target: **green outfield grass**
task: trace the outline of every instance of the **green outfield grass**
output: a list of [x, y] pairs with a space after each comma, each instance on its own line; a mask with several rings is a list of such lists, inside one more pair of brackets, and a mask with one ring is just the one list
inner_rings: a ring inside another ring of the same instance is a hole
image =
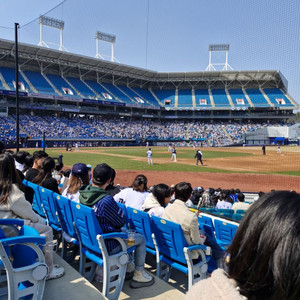
[[[167, 158], [171, 158], [171, 153], [167, 152], [166, 147], [152, 147], [154, 165], [148, 165], [146, 153], [147, 149], [142, 147], [133, 147], [129, 148], [123, 147], [125, 148], [80, 148], [80, 151], [76, 152], [67, 152], [63, 149], [52, 149], [50, 148], [46, 150], [49, 155], [53, 157], [58, 157], [59, 154], [63, 154], [63, 162], [65, 166], [71, 166], [79, 161], [94, 166], [100, 163], [106, 163], [115, 169], [126, 170], [145, 170], [168, 171], [191, 172], [214, 172], [231, 173], [232, 171], [223, 170], [214, 168], [195, 166], [194, 163], [186, 163], [188, 164], [169, 162], [171, 163], [159, 163], [155, 162], [156, 159]], [[204, 159], [227, 157], [247, 156], [251, 156], [251, 153], [239, 153], [226, 151], [226, 152], [211, 150], [213, 151], [203, 151]], [[194, 159], [195, 149], [189, 149], [177, 148], [177, 159]], [[97, 152], [98, 149], [99, 153], [86, 153], [85, 151]], [[126, 155], [126, 157], [118, 156], [120, 155]], [[110, 155], [112, 154], [116, 154], [116, 156]], [[242, 174], [246, 172], [238, 172]]]

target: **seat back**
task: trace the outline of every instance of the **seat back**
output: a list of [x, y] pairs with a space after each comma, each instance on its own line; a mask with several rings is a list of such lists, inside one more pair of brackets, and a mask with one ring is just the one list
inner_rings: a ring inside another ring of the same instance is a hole
[[[32, 207], [40, 216], [45, 217], [46, 217], [45, 213], [43, 209], [42, 200], [41, 202], [40, 188], [38, 185], [26, 180], [23, 180], [24, 184], [33, 189], [34, 193], [33, 201], [32, 206]], [[26, 185], [25, 183], [26, 181]]]
[[54, 225], [58, 227], [60, 227], [59, 221], [57, 216], [56, 213], [56, 207], [54, 198], [53, 191], [47, 189], [43, 187], [39, 187], [40, 189], [41, 203], [42, 201], [44, 212], [45, 210], [46, 217], [50, 225]]
[[131, 226], [132, 225], [134, 224], [130, 224], [130, 220], [128, 218], [127, 208], [126, 208], [125, 204], [124, 204], [120, 202], [116, 202], [120, 209], [122, 209], [123, 212], [125, 216], [126, 220], [126, 224], [124, 225], [128, 230]]
[[200, 214], [199, 216], [198, 214], [198, 221], [199, 227], [201, 227], [202, 228], [204, 224], [208, 225], [214, 229], [214, 226], [211, 218]]
[[184, 264], [186, 264], [185, 254], [184, 256], [183, 248], [187, 246], [187, 243], [182, 230], [181, 226], [177, 223], [172, 222], [152, 215], [152, 225], [153, 231], [159, 252], [161, 254], [177, 262]]
[[218, 209], [216, 213], [219, 215], [223, 215], [227, 217], [230, 217], [231, 218], [234, 213], [234, 210], [232, 209]]
[[152, 238], [151, 219], [148, 213], [135, 209], [131, 207], [127, 207], [128, 218], [130, 223], [134, 226], [134, 228], [138, 233], [142, 234], [145, 238], [146, 247], [148, 247], [152, 249], [156, 249], [155, 248]]
[[219, 220], [216, 219], [214, 222], [215, 226], [216, 237], [223, 242], [230, 244], [239, 226]]
[[232, 217], [234, 221], [235, 220], [239, 221], [243, 218], [244, 214], [240, 214], [236, 213], [235, 215], [234, 213]]
[[235, 213], [238, 214], [242, 214], [242, 215], [246, 213], [246, 210], [240, 209], [238, 209], [238, 211], [237, 209]]
[[67, 198], [56, 193], [54, 193], [53, 196], [55, 203], [58, 215], [60, 225], [63, 231], [73, 238], [77, 239], [77, 235], [74, 228], [73, 223], [73, 217], [71, 207], [71, 200]]
[[91, 250], [99, 254], [101, 253], [98, 242], [96, 238], [98, 234], [102, 235], [102, 231], [98, 221], [94, 213], [93, 209], [87, 206], [71, 201], [71, 208], [78, 236], [82, 245]]

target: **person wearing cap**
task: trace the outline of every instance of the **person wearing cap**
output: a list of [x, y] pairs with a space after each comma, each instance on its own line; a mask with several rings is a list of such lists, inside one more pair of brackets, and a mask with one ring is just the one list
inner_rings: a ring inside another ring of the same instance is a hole
[[71, 173], [70, 179], [69, 179], [67, 188], [63, 191], [62, 195], [68, 198], [72, 201], [79, 203], [79, 187], [89, 185], [89, 173], [87, 165], [82, 163], [75, 163], [73, 167]]
[[[79, 191], [80, 194], [79, 199], [81, 204], [91, 207], [94, 211], [102, 230], [104, 233], [121, 232], [122, 228], [126, 221], [126, 218], [123, 212], [119, 207], [112, 196], [107, 194], [105, 190], [112, 178], [112, 168], [106, 164], [98, 164], [93, 170], [93, 174], [92, 185], [81, 187]], [[146, 256], [145, 239], [141, 234], [135, 234], [135, 241], [136, 249], [134, 253], [135, 265], [135, 269], [130, 286], [134, 288], [149, 286], [155, 282], [154, 277], [148, 275], [144, 270], [145, 256]], [[109, 254], [113, 254], [121, 251], [121, 247], [117, 241], [113, 240], [108, 240], [106, 243], [107, 249]]]

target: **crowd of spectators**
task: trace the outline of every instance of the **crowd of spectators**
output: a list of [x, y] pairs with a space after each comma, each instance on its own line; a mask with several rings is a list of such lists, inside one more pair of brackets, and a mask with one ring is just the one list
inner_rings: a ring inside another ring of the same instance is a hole
[[[196, 283], [186, 295], [186, 299], [299, 299], [300, 291], [298, 266], [299, 260], [299, 226], [300, 196], [296, 192], [276, 191], [263, 195], [259, 193], [259, 199], [249, 206], [244, 203], [244, 194], [237, 189], [208, 188], [192, 187], [189, 183], [181, 182], [171, 187], [160, 183], [149, 188], [147, 177], [139, 174], [130, 187], [124, 188], [114, 186], [115, 171], [105, 163], [99, 164], [92, 169], [87, 165], [80, 163], [75, 164], [70, 171], [70, 177], [66, 185], [62, 185], [62, 179], [67, 173], [62, 171], [62, 165], [56, 166], [52, 158], [42, 151], [36, 151], [31, 158], [32, 163], [26, 171], [25, 161], [29, 153], [23, 152], [14, 155], [8, 151], [0, 155], [0, 212], [7, 217], [9, 211], [9, 217], [27, 219], [30, 225], [46, 236], [47, 244], [53, 244], [52, 229], [40, 221], [40, 217], [32, 210], [30, 202], [22, 192], [23, 188], [19, 178], [20, 174], [42, 186], [46, 187], [47, 182], [55, 182], [55, 188], [61, 188], [58, 192], [83, 205], [92, 207], [104, 233], [123, 231], [126, 219], [123, 211], [116, 202], [122, 202], [127, 206], [146, 211], [151, 217], [158, 216], [180, 224], [188, 245], [204, 244], [212, 248], [212, 258], [218, 262], [218, 269], [213, 272], [209, 278]], [[215, 239], [207, 234], [199, 231], [197, 213], [190, 210], [189, 206], [198, 208], [205, 207], [213, 207], [217, 210], [222, 208], [247, 210], [228, 249], [220, 248]], [[127, 267], [127, 273], [131, 273], [130, 287], [135, 288], [150, 286], [155, 282], [155, 278], [143, 270], [146, 257], [144, 235], [135, 233], [135, 243], [134, 263], [130, 262], [132, 268]], [[46, 261], [49, 267], [48, 279], [58, 278], [64, 275], [64, 269], [54, 264], [48, 252]], [[112, 241], [106, 244], [110, 255], [120, 251], [119, 246]], [[195, 262], [199, 259], [197, 249], [192, 257]], [[16, 210], [16, 204], [25, 208], [28, 213], [24, 215], [25, 209]], [[3, 143], [0, 143], [0, 153], [5, 151]], [[281, 249], [290, 249], [288, 255]], [[101, 269], [95, 275], [101, 275]]]
[[[251, 132], [269, 124], [265, 123], [251, 123], [241, 124], [237, 122], [228, 122], [216, 121], [212, 122], [196, 121], [162, 120], [132, 120], [113, 117], [97, 117], [77, 116], [71, 117], [59, 116], [61, 117], [46, 115], [42, 117], [38, 116], [20, 115], [21, 134], [25, 135], [32, 138], [42, 138], [44, 131], [47, 138], [62, 138], [66, 137], [73, 138], [96, 138], [103, 139], [107, 138], [134, 139], [139, 139], [168, 140], [173, 139], [177, 141], [188, 140], [198, 140], [203, 139], [202, 146], [210, 147], [211, 146], [219, 147], [234, 144], [242, 144], [244, 141], [244, 136], [247, 132]], [[10, 142], [15, 141], [15, 116], [10, 117], [0, 117], [0, 139]], [[279, 127], [280, 124], [273, 124]]]

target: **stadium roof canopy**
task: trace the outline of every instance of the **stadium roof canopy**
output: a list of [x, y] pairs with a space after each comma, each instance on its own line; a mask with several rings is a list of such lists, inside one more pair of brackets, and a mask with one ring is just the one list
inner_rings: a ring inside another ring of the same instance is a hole
[[[229, 88], [234, 87], [250, 87], [251, 85], [270, 86], [278, 87], [287, 90], [287, 81], [280, 71], [274, 70], [233, 71], [211, 71], [189, 72], [159, 72], [107, 61], [85, 56], [22, 43], [18, 43], [20, 68], [42, 70], [45, 72], [63, 74], [69, 76], [79, 77], [94, 79], [99, 79], [120, 84], [144, 87], [151, 85], [152, 88], [167, 88], [171, 86], [180, 88], [189, 87], [212, 87], [225, 86]], [[11, 41], [0, 39], [0, 61], [1, 65], [12, 66], [15, 53], [15, 43]]]

